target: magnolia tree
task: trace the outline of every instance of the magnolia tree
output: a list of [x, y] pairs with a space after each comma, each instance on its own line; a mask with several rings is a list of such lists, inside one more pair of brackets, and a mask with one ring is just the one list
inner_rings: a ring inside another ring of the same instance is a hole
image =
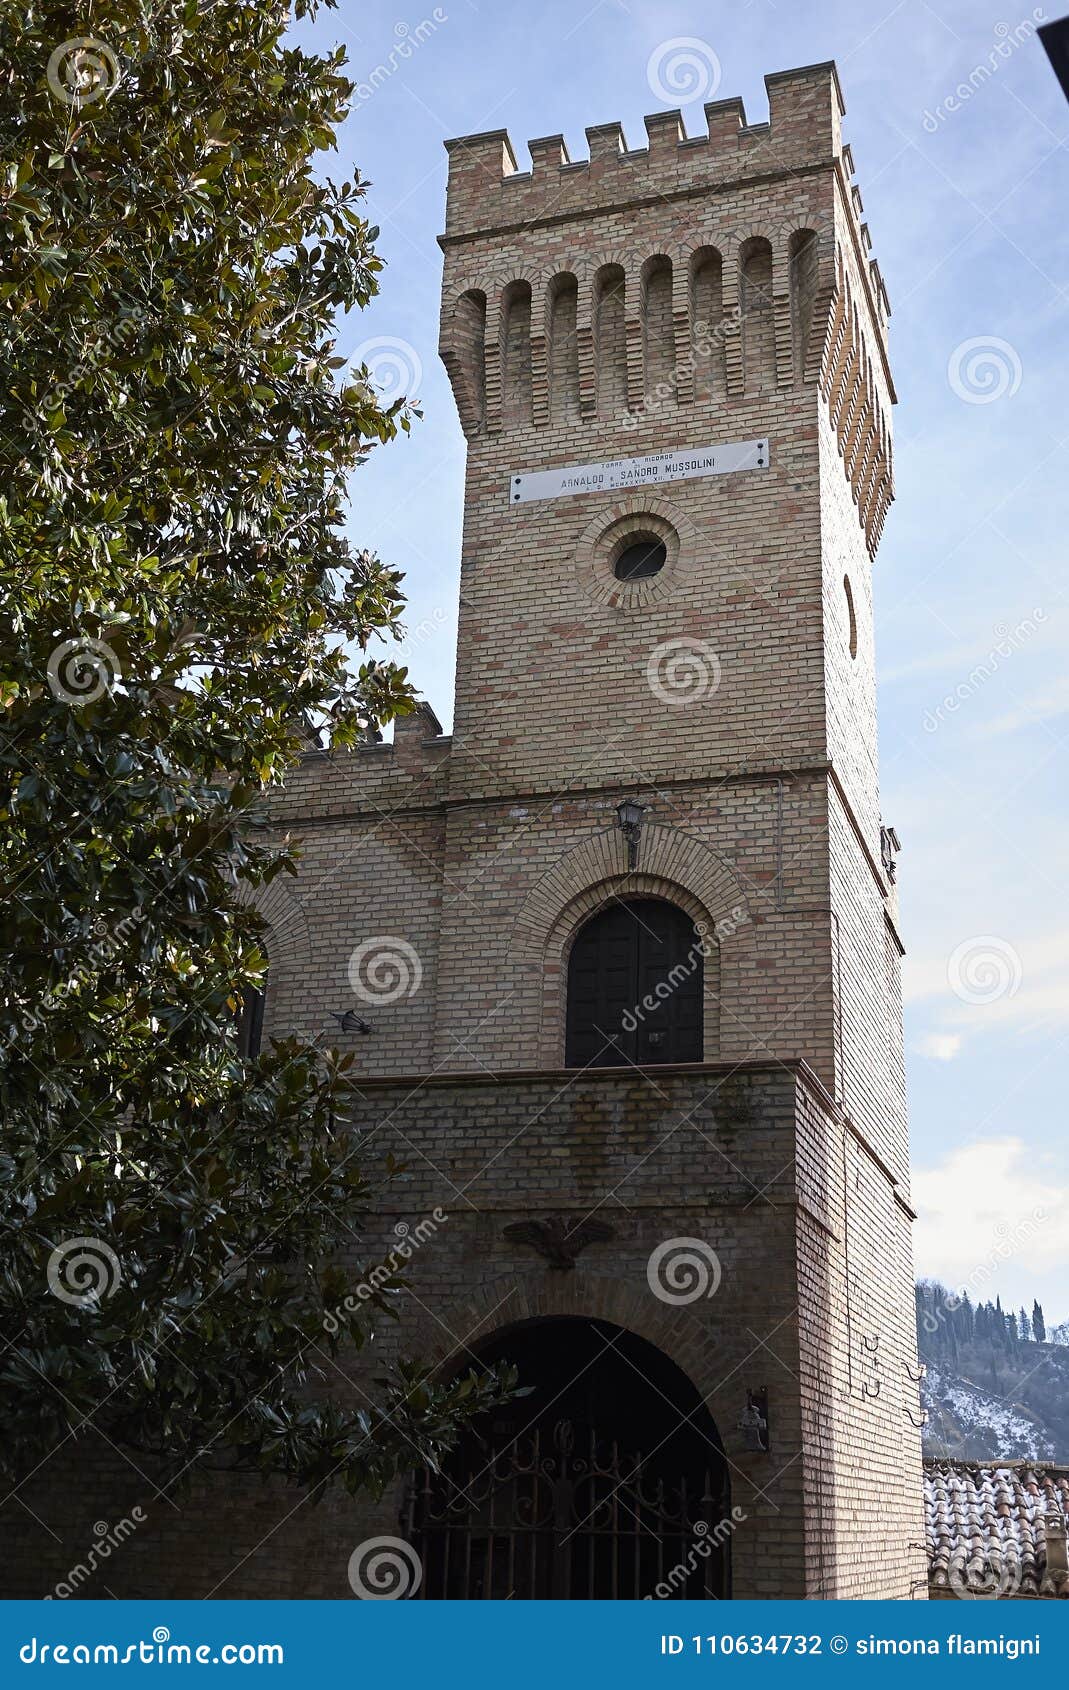
[[2, 1021], [0, 1027], [3, 1465], [20, 1477], [87, 1421], [113, 1441], [162, 1455], [177, 1473], [200, 1461], [376, 1490], [414, 1462], [434, 1462], [467, 1417], [499, 1399], [512, 1380], [483, 1374], [441, 1381], [405, 1360], [368, 1396], [331, 1387], [338, 1344], [367, 1345], [400, 1287], [394, 1274], [375, 1273], [361, 1296], [335, 1264], [387, 1168], [361, 1152], [345, 1057], [285, 1039], [252, 1061], [239, 1054], [235, 1010], [262, 979], [265, 961], [255, 890], [295, 866], [292, 848], [251, 841], [244, 818], [292, 765], [309, 720], [340, 746], [412, 706], [406, 672], [372, 654], [372, 641], [398, 630], [400, 576], [345, 539], [346, 477], [410, 421], [405, 403], [380, 404], [364, 376], [346, 380], [334, 345], [336, 315], [367, 305], [381, 270], [358, 176], [337, 184], [313, 171], [347, 111], [343, 55], [311, 56], [286, 40], [287, 8], [260, 0], [114, 0], [91, 13], [98, 38], [70, 40], [71, 8], [31, 2], [0, 7], [0, 361], [4, 371], [0, 455]]

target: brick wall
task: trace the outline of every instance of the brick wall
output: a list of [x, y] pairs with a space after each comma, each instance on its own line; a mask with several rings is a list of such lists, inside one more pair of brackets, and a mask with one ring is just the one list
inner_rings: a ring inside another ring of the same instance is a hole
[[[398, 1327], [386, 1324], [376, 1370], [400, 1345], [437, 1366], [467, 1355], [490, 1332], [534, 1318], [577, 1313], [612, 1322], [650, 1340], [675, 1361], [702, 1391], [726, 1447], [732, 1505], [743, 1512], [731, 1544], [735, 1596], [905, 1594], [905, 1556], [876, 1556], [854, 1527], [869, 1507], [870, 1463], [879, 1475], [886, 1548], [902, 1451], [885, 1443], [891, 1403], [861, 1396], [859, 1376], [849, 1410], [855, 1467], [829, 1466], [829, 1428], [815, 1402], [823, 1389], [829, 1416], [843, 1416], [839, 1350], [829, 1377], [829, 1296], [843, 1296], [842, 1182], [828, 1149], [842, 1131], [841, 1117], [816, 1081], [799, 1067], [712, 1065], [705, 1068], [378, 1081], [363, 1087], [359, 1117], [407, 1166], [368, 1234], [365, 1259], [372, 1260], [437, 1210], [443, 1217], [405, 1266], [411, 1286]], [[403, 1499], [396, 1491], [376, 1506], [335, 1498], [316, 1506], [295, 1490], [193, 1470], [190, 1487], [155, 1488], [166, 1480], [140, 1455], [127, 1460], [92, 1435], [59, 1453], [22, 1490], [24, 1509], [9, 1510], [8, 1595], [40, 1596], [65, 1579], [94, 1541], [94, 1522], [114, 1524], [140, 1507], [146, 1520], [79, 1594], [346, 1597], [348, 1555], [365, 1536], [399, 1530]], [[650, 1251], [668, 1238], [696, 1236], [716, 1250], [722, 1272], [716, 1294], [685, 1306], [667, 1305], [649, 1286]], [[572, 1272], [550, 1268], [535, 1251], [503, 1237], [508, 1222], [549, 1212], [574, 1218], [594, 1211], [612, 1226], [613, 1239], [588, 1247]], [[771, 1449], [749, 1452], [736, 1426], [749, 1388], [769, 1392]], [[333, 1375], [333, 1389], [359, 1396], [368, 1370], [353, 1356]], [[866, 1280], [859, 1320], [867, 1332], [878, 1289]], [[813, 1401], [802, 1404], [795, 1381], [813, 1373]], [[361, 1272], [354, 1253], [350, 1267], [355, 1291]]]

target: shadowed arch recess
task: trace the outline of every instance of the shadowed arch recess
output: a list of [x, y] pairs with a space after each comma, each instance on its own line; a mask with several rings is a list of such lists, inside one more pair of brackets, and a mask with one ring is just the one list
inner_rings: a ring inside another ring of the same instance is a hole
[[730, 1503], [727, 1466], [717, 1428], [692, 1380], [664, 1352], [632, 1331], [586, 1315], [529, 1320], [493, 1334], [477, 1347], [477, 1365], [512, 1364], [529, 1392], [481, 1418], [446, 1460], [441, 1475], [420, 1474], [410, 1492], [404, 1525], [423, 1568], [421, 1597], [433, 1599], [562, 1599], [723, 1598], [729, 1594]]

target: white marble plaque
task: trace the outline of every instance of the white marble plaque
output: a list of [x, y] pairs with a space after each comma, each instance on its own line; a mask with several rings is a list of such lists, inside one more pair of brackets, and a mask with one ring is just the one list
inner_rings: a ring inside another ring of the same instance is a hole
[[528, 472], [516, 472], [510, 478], [509, 502], [515, 504], [583, 494], [622, 490], [631, 491], [650, 485], [662, 484], [713, 475], [764, 470], [770, 466], [769, 440], [758, 440], [687, 448], [604, 462]]

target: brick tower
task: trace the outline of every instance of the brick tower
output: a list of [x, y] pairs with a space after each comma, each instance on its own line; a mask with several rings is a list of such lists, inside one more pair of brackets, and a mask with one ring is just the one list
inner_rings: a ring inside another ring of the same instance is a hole
[[707, 105], [707, 133], [687, 139], [676, 111], [647, 118], [648, 147], [630, 150], [617, 123], [588, 130], [589, 159], [570, 161], [561, 136], [533, 140], [525, 171], [503, 132], [450, 141], [441, 343], [468, 444], [455, 733], [446, 738], [428, 707], [399, 722], [393, 743], [304, 758], [272, 817], [306, 841], [295, 889], [272, 885], [267, 1031], [319, 1034], [352, 995], [373, 1031], [343, 1035], [361, 1062], [360, 1105], [376, 1147], [406, 1164], [365, 1242], [370, 1253], [408, 1240], [399, 1346], [445, 1368], [500, 1355], [516, 1360], [534, 1393], [445, 1475], [374, 1507], [285, 1510], [257, 1491], [179, 1553], [166, 1520], [168, 1594], [343, 1595], [353, 1545], [386, 1533], [410, 1540], [429, 1596], [909, 1597], [926, 1591], [893, 835], [880, 826], [870, 571], [892, 490], [887, 302], [839, 129], [844, 106], [832, 64], [768, 77], [769, 122], [748, 125], [739, 100]]
[[[922, 1587], [919, 1440], [893, 839], [880, 825], [870, 570], [892, 493], [887, 301], [840, 128], [843, 108], [835, 66], [823, 64], [767, 78], [770, 122], [748, 126], [739, 100], [706, 106], [708, 134], [686, 139], [676, 111], [647, 118], [648, 147], [629, 151], [619, 124], [588, 129], [589, 159], [572, 162], [560, 135], [532, 141], [525, 171], [503, 131], [450, 142], [441, 347], [468, 442], [455, 731], [446, 775], [442, 902], [437, 924], [434, 1059], [445, 1070], [487, 1068], [497, 1075], [495, 1102], [471, 1103], [483, 1174], [470, 1191], [519, 1214], [552, 1210], [568, 1227], [592, 1211], [615, 1227], [615, 1241], [584, 1250], [572, 1275], [550, 1268], [524, 1293], [531, 1309], [572, 1306], [669, 1345], [646, 1298], [644, 1263], [659, 1240], [685, 1235], [714, 1243], [723, 1274], [716, 1296], [680, 1309], [673, 1353], [706, 1398], [726, 1448], [732, 1495], [748, 1517], [732, 1534], [735, 1595], [907, 1596]], [[680, 905], [712, 939], [704, 961], [700, 1074], [685, 1065], [566, 1074], [570, 945], [604, 900], [639, 895]], [[769, 1451], [747, 1450], [741, 1410], [751, 1387], [768, 1390]], [[519, 1140], [489, 1124], [518, 1093], [531, 1120]], [[622, 801], [642, 806], [637, 828], [617, 822]]]

